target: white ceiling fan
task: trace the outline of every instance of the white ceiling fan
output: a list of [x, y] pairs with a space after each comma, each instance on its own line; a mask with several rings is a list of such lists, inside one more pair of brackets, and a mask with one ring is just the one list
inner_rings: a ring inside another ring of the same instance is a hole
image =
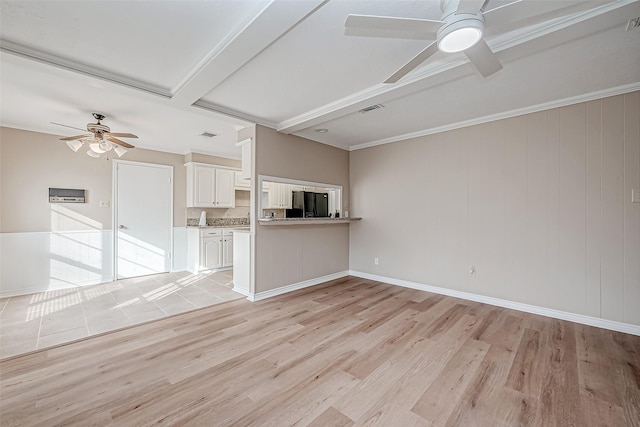
[[530, 25], [569, 14], [609, 2], [566, 0], [562, 1], [518, 0], [484, 12], [485, 6], [492, 0], [440, 0], [442, 15], [440, 20], [436, 20], [360, 15], [349, 15], [345, 23], [345, 35], [356, 36], [432, 40], [430, 44], [386, 80], [383, 83], [395, 83], [438, 51], [448, 53], [463, 52], [478, 72], [484, 77], [488, 77], [503, 68], [497, 57], [484, 40], [485, 26], [496, 26], [522, 21]]

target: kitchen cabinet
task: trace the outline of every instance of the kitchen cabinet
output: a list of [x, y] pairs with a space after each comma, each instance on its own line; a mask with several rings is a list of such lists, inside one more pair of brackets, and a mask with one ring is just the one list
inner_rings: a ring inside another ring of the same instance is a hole
[[265, 186], [263, 186], [263, 204], [262, 209], [290, 209], [292, 205], [292, 189], [290, 184], [286, 184], [270, 182]]
[[233, 247], [234, 254], [233, 271], [233, 290], [246, 296], [251, 295], [250, 287], [251, 265], [251, 235], [248, 229], [245, 231], [235, 231], [233, 235], [234, 244]]
[[251, 138], [248, 138], [236, 144], [241, 147], [241, 167], [240, 176], [244, 179], [250, 179], [251, 177]]
[[235, 170], [226, 168], [222, 168], [211, 165], [195, 163], [187, 163], [187, 207], [201, 207], [228, 208], [235, 207]]
[[223, 245], [222, 236], [216, 236], [214, 237], [205, 237], [201, 238], [200, 261], [200, 268], [205, 269], [215, 269], [223, 267]]
[[243, 178], [242, 175], [241, 171], [236, 171], [234, 172], [235, 178], [235, 189], [238, 190], [249, 191], [250, 189], [251, 181], [252, 180]]
[[222, 242], [222, 267], [231, 267], [233, 264], [233, 237], [232, 233], [227, 235], [223, 235]]
[[216, 189], [215, 202], [215, 207], [235, 207], [235, 170], [223, 169], [216, 168], [216, 174], [215, 187]]
[[193, 273], [197, 273], [204, 270], [211, 270], [227, 268], [233, 266], [233, 233], [231, 229], [211, 228], [188, 228], [188, 249], [187, 253], [188, 263], [188, 270]]

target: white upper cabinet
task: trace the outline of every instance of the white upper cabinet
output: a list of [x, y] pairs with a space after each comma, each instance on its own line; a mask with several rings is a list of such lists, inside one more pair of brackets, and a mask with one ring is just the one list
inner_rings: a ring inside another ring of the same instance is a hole
[[231, 169], [219, 168], [205, 164], [187, 163], [187, 207], [201, 207], [226, 208], [235, 207], [235, 171]]
[[271, 182], [263, 182], [263, 190], [266, 197], [263, 197], [263, 209], [290, 209], [292, 205], [292, 187], [290, 184], [286, 184]]
[[249, 191], [251, 186], [251, 180], [242, 178], [241, 173], [240, 171], [235, 171], [235, 186], [236, 190], [238, 190]]
[[193, 181], [194, 185], [192, 191], [193, 201], [191, 206], [200, 207], [206, 206], [207, 207], [212, 207], [215, 202], [215, 169], [213, 168], [196, 165], [194, 165], [192, 169]]
[[235, 171], [227, 169], [216, 169], [215, 173], [216, 177], [215, 183], [216, 193], [215, 207], [223, 208], [228, 208], [235, 207]]
[[251, 179], [251, 139], [249, 138], [238, 143], [241, 148], [241, 154], [242, 168], [240, 172], [241, 178], [246, 179]]

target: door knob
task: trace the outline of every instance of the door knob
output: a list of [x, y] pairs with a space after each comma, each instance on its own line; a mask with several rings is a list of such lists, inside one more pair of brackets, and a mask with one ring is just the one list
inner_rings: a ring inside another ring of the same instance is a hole
[[119, 228], [120, 229], [124, 229], [127, 228], [123, 225], [119, 225], [118, 229]]

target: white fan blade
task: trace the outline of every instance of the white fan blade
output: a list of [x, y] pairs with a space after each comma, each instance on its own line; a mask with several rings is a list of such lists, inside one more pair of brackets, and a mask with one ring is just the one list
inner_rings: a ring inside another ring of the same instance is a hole
[[349, 15], [345, 23], [346, 35], [360, 35], [359, 33], [366, 36], [401, 38], [434, 39], [437, 31], [444, 22], [438, 21], [420, 19], [402, 18], [378, 16], [356, 15]]
[[399, 39], [420, 40], [435, 40], [437, 34], [433, 33], [413, 33], [405, 31], [394, 31], [388, 30], [382, 31], [377, 29], [349, 28], [345, 28], [345, 36], [366, 37]]
[[476, 14], [481, 11], [482, 7], [483, 7], [486, 0], [460, 0], [455, 14]]
[[483, 76], [487, 77], [503, 68], [500, 62], [483, 39], [480, 40], [480, 41], [470, 48], [464, 51], [464, 52], [478, 72]]
[[600, 6], [611, 2], [613, 0], [589, 0], [591, 1], [579, 0], [547, 1], [531, 0], [518, 0], [518, 1], [484, 12], [485, 27], [490, 27], [505, 26], [506, 24], [519, 23], [518, 27], [531, 25], [556, 18], [568, 15]]
[[383, 82], [386, 83], [395, 83], [431, 56], [438, 51], [437, 43], [433, 42], [408, 62], [395, 73]]

